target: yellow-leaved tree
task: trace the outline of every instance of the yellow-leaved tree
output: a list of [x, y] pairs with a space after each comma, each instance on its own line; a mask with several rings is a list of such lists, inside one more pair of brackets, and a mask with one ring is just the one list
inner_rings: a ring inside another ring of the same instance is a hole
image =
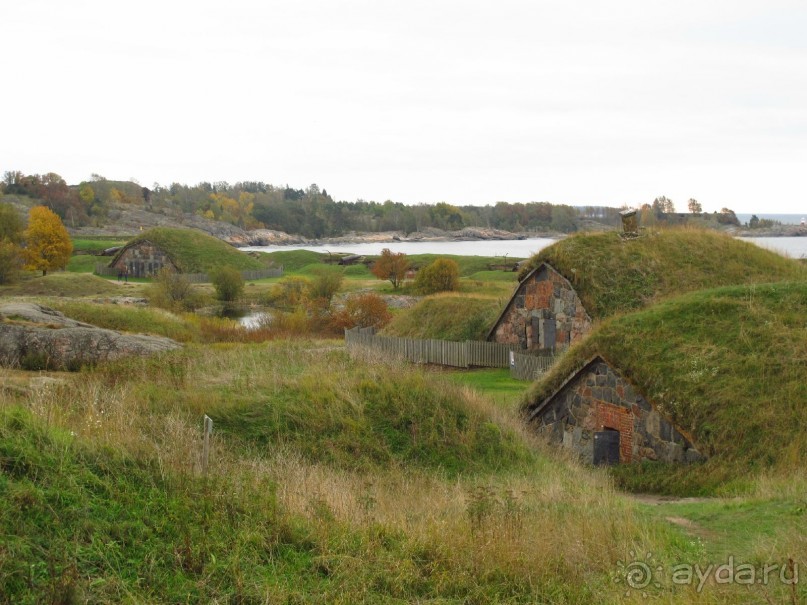
[[35, 206], [29, 212], [28, 226], [24, 233], [25, 247], [23, 251], [26, 269], [41, 270], [44, 276], [50, 269], [62, 269], [67, 265], [73, 249], [72, 242], [66, 229], [58, 216], [48, 208], [44, 206]]

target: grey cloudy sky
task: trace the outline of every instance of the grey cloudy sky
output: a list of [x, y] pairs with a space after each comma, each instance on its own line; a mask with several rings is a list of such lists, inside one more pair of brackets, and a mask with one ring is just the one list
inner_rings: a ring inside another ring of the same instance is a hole
[[803, 1], [618, 0], [461, 2], [406, 0], [196, 1], [29, 0], [3, 3], [0, 57], [4, 83], [0, 100], [4, 122], [0, 137], [0, 171], [57, 172], [74, 184], [97, 173], [113, 179], [135, 178], [142, 183], [258, 180], [301, 188], [315, 182], [338, 199], [469, 204], [539, 201], [579, 204], [637, 205], [667, 194], [682, 211], [693, 196], [709, 211], [728, 206], [738, 212], [807, 212], [803, 186], [807, 156], [807, 4]]

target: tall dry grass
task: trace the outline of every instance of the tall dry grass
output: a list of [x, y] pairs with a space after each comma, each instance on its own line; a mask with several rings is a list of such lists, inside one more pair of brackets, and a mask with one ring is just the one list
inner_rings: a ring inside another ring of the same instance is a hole
[[[527, 433], [518, 419], [475, 392], [434, 379], [433, 389], [457, 389], [468, 409], [513, 432], [538, 453], [530, 463], [498, 473], [476, 473], [447, 477], [443, 473], [402, 466], [365, 472], [342, 470], [306, 459], [295, 448], [283, 447], [258, 454], [214, 432], [209, 475], [227, 493], [210, 493], [211, 506], [231, 506], [233, 502], [247, 502], [272, 484], [280, 512], [288, 522], [303, 523], [318, 552], [318, 564], [356, 593], [345, 593], [347, 603], [370, 584], [378, 590], [402, 594], [423, 582], [426, 569], [436, 592], [466, 591], [475, 585], [483, 596], [489, 583], [507, 587], [514, 594], [532, 594], [553, 602], [640, 602], [644, 598], [612, 580], [620, 562], [648, 552], [667, 566], [698, 551], [682, 541], [678, 531], [641, 513], [633, 502], [616, 492], [606, 475], [546, 450]], [[21, 401], [50, 426], [73, 432], [76, 439], [126, 453], [154, 464], [167, 482], [200, 476], [201, 414], [205, 405], [204, 393], [223, 385], [241, 397], [251, 394], [263, 397], [282, 388], [301, 365], [327, 380], [340, 374], [341, 357], [333, 355], [333, 344], [274, 343], [269, 356], [264, 348], [227, 345], [189, 351], [167, 363], [132, 362], [130, 376], [102, 370], [62, 376], [64, 383], [33, 390]], [[699, 593], [690, 588], [656, 591], [655, 596], [668, 603], [734, 603], [737, 593], [716, 585]], [[392, 368], [377, 358], [369, 365], [369, 373], [419, 372], [413, 368]], [[146, 387], [179, 392], [161, 403], [142, 394]], [[782, 484], [774, 478], [758, 482], [759, 498], [781, 488]], [[270, 598], [283, 598], [284, 588], [266, 589]], [[793, 547], [801, 546], [804, 538], [794, 537]], [[489, 594], [476, 602], [489, 602]]]

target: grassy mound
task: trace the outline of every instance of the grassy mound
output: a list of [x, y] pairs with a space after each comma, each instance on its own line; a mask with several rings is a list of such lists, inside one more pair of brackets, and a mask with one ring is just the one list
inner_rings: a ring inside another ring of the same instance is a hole
[[807, 275], [802, 265], [758, 246], [712, 231], [685, 228], [654, 231], [634, 240], [622, 240], [616, 232], [574, 235], [542, 250], [530, 260], [520, 274], [521, 278], [542, 261], [548, 262], [573, 284], [588, 312], [595, 318], [608, 316], [617, 312], [633, 310], [666, 296], [725, 285], [805, 280]]
[[[509, 258], [497, 257], [475, 256], [463, 256], [443, 254], [415, 254], [407, 256], [413, 267], [419, 269], [425, 267], [440, 258], [444, 258], [452, 260], [458, 264], [460, 277], [469, 277], [480, 272], [488, 271], [490, 266], [500, 264], [506, 262], [512, 263], [521, 259], [514, 257]], [[510, 272], [500, 272], [508, 276]]]
[[[0, 603], [283, 603], [347, 605], [385, 603], [623, 603], [626, 584], [613, 581], [634, 551], [653, 552], [653, 562], [668, 568], [681, 561], [702, 561], [701, 543], [615, 493], [603, 473], [535, 453], [523, 461], [508, 459], [507, 448], [474, 446], [475, 435], [501, 435], [504, 443], [525, 438], [516, 420], [496, 414], [488, 401], [416, 368], [393, 368], [349, 360], [327, 340], [254, 346], [191, 346], [160, 358], [128, 360], [66, 376], [48, 387], [2, 391], [7, 379], [0, 374], [0, 576]], [[758, 515], [776, 510], [789, 521], [778, 527], [767, 515], [771, 546], [730, 552], [757, 561], [777, 561], [804, 550], [795, 510], [804, 491], [788, 477], [789, 501], [745, 511]], [[736, 602], [738, 593], [716, 592], [713, 583], [704, 586], [703, 599], [692, 588], [667, 585], [652, 593], [672, 604]], [[202, 411], [215, 417], [207, 475], [200, 469]], [[257, 413], [246, 437], [226, 423], [251, 406]], [[260, 424], [279, 425], [266, 408], [274, 408], [284, 427], [261, 444]], [[453, 458], [464, 471], [450, 474], [430, 470]], [[390, 453], [369, 464], [373, 444], [386, 444]], [[720, 524], [735, 518], [737, 507], [709, 515]], [[348, 447], [366, 462], [358, 473], [355, 462], [345, 460]], [[783, 590], [765, 586], [765, 595], [784, 603]], [[338, 424], [353, 441], [341, 443], [330, 427]], [[744, 600], [748, 601], [748, 586], [734, 586]], [[732, 532], [747, 537], [750, 529], [744, 524]]]
[[807, 353], [807, 283], [794, 283], [728, 287], [691, 293], [603, 323], [584, 341], [572, 349], [546, 377], [532, 386], [527, 403], [541, 401], [596, 352], [613, 364], [674, 422], [692, 433], [700, 450], [712, 457], [703, 467], [678, 467], [665, 476], [655, 475], [653, 463], [641, 469], [632, 464], [617, 470], [623, 480], [639, 488], [668, 489], [712, 487], [737, 476], [748, 476], [748, 470], [772, 467], [799, 469], [807, 453]]
[[241, 270], [260, 269], [264, 267], [263, 263], [249, 255], [216, 238], [199, 231], [188, 229], [179, 229], [159, 227], [148, 230], [129, 242], [129, 244], [145, 240], [149, 241], [163, 249], [180, 270], [187, 273], [204, 273], [220, 266], [228, 266]]
[[[307, 353], [304, 348], [283, 343], [272, 343], [261, 347], [236, 350], [221, 345], [214, 349], [219, 361], [206, 357], [194, 362], [193, 375], [198, 388], [185, 387], [175, 394], [188, 406], [195, 405], [196, 398], [204, 402], [204, 412], [214, 419], [218, 431], [261, 453], [285, 447], [299, 453], [309, 461], [346, 469], [368, 469], [402, 465], [441, 470], [450, 473], [485, 471], [518, 466], [532, 455], [515, 434], [492, 423], [486, 414], [467, 403], [461, 389], [410, 369], [353, 363], [341, 349]], [[235, 357], [261, 372], [215, 378], [218, 365], [233, 362]], [[212, 363], [209, 373], [199, 369]]]
[[[68, 603], [99, 602], [209, 602], [237, 592], [231, 566], [236, 564], [239, 573], [261, 578], [279, 561], [281, 568], [288, 566], [287, 555], [303, 554], [288, 527], [277, 521], [271, 485], [264, 485], [264, 491], [254, 490], [252, 497], [238, 502], [238, 515], [232, 517], [225, 508], [211, 506], [204, 483], [198, 478], [187, 478], [182, 484], [172, 483], [159, 468], [113, 448], [98, 448], [75, 440], [69, 433], [48, 428], [20, 408], [0, 409], [0, 510], [0, 531], [3, 535], [3, 555], [0, 559], [0, 603]], [[240, 586], [242, 596], [253, 596], [249, 587]], [[253, 539], [257, 527], [264, 535], [259, 543]]]
[[6, 296], [49, 296], [74, 297], [112, 295], [121, 295], [125, 294], [118, 285], [102, 278], [87, 273], [57, 272], [45, 276], [35, 275], [26, 276], [21, 281], [7, 286], [0, 287], [0, 293]]
[[64, 301], [55, 299], [47, 301], [47, 305], [52, 307], [63, 313], [68, 317], [103, 328], [124, 332], [159, 335], [174, 339], [182, 342], [186, 342], [200, 338], [198, 332], [190, 322], [162, 309], [127, 305], [114, 305], [75, 301]]
[[262, 253], [261, 258], [276, 265], [283, 265], [285, 274], [294, 273], [309, 265], [320, 263], [322, 258], [328, 255], [308, 250], [290, 250], [288, 251], [276, 251], [268, 253]]
[[487, 329], [497, 315], [499, 304], [496, 300], [465, 297], [453, 295], [441, 295], [424, 299], [412, 308], [399, 312], [384, 330], [385, 335], [419, 339], [428, 338], [457, 341], [468, 340], [484, 340]]
[[[53, 427], [21, 407], [0, 408], [0, 531], [3, 537], [0, 561], [0, 603], [31, 605], [42, 603], [320, 603], [355, 604], [425, 602], [460, 603], [601, 602], [602, 591], [613, 591], [609, 573], [617, 555], [633, 543], [638, 523], [624, 506], [603, 507], [602, 488], [570, 492], [570, 502], [556, 503], [515, 481], [476, 488], [456, 482], [440, 484], [416, 477], [334, 475], [281, 456], [270, 464], [253, 459], [227, 459], [220, 449], [210, 474], [180, 469], [163, 456], [134, 455], [120, 444], [109, 445]], [[548, 465], [541, 473], [549, 494], [556, 498], [568, 489]], [[159, 448], [167, 451], [189, 438], [184, 434]], [[580, 518], [593, 519], [594, 528], [572, 522]], [[676, 543], [668, 534], [663, 541], [651, 539], [653, 545]], [[106, 417], [97, 432], [114, 427]], [[640, 532], [649, 538], [651, 530], [646, 523]], [[551, 538], [561, 528], [563, 540]], [[619, 547], [611, 546], [618, 531]]]

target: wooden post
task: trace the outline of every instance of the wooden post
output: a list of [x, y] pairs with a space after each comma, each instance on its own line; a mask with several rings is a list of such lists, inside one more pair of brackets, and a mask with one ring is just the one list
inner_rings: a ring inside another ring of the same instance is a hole
[[205, 415], [204, 416], [203, 450], [202, 465], [203, 474], [207, 474], [209, 458], [210, 436], [212, 432], [213, 422], [209, 416]]

